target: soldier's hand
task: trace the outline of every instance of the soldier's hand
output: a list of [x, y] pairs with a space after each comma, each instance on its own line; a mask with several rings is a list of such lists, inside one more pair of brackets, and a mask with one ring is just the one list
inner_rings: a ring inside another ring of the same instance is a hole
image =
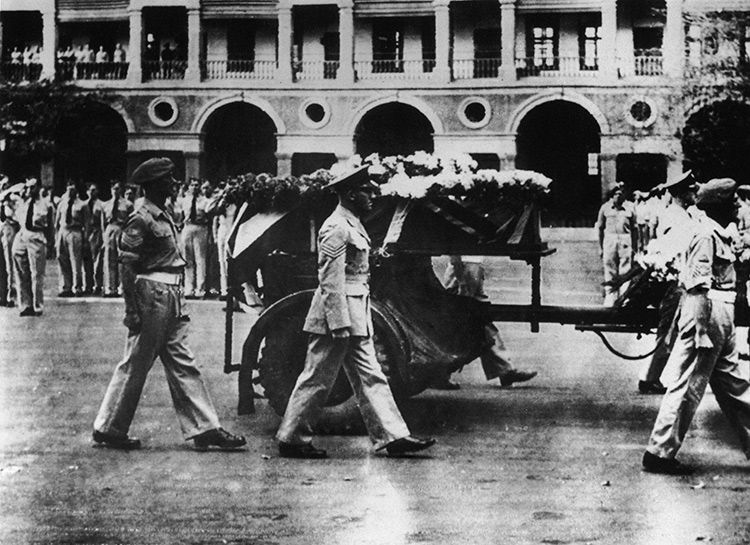
[[128, 312], [125, 316], [123, 323], [128, 329], [130, 334], [132, 335], [140, 333], [141, 329], [141, 319], [137, 314], [132, 312]]
[[333, 338], [348, 338], [350, 335], [349, 328], [345, 327], [333, 330], [331, 332]]

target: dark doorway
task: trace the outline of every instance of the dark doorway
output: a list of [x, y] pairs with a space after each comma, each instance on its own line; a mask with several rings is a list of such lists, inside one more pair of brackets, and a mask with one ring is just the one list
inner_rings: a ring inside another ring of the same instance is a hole
[[518, 130], [516, 163], [518, 168], [533, 170], [544, 174], [554, 180], [550, 186], [551, 194], [542, 218], [545, 225], [576, 227], [593, 226], [601, 200], [601, 183], [596, 154], [600, 152], [600, 128], [594, 118], [581, 106], [567, 101], [555, 100], [541, 105], [535, 108], [524, 117]]
[[375, 108], [367, 113], [359, 123], [355, 132], [355, 144], [357, 153], [364, 157], [373, 153], [378, 153], [382, 156], [401, 155], [407, 155], [420, 150], [430, 152], [434, 151], [433, 132], [432, 125], [426, 117], [414, 107], [400, 103], [389, 103]]
[[630, 191], [648, 191], [657, 185], [665, 182], [667, 174], [667, 157], [661, 154], [619, 154], [616, 159], [617, 181], [624, 183], [626, 188]]
[[57, 128], [55, 144], [55, 188], [58, 193], [64, 191], [66, 179], [72, 179], [82, 184], [96, 183], [102, 191], [106, 190], [112, 178], [123, 180], [126, 176], [127, 128], [120, 114], [104, 104], [93, 103], [64, 118]]
[[693, 169], [698, 179], [702, 181], [717, 177], [731, 177], [741, 184], [750, 184], [750, 106], [730, 101], [723, 101], [705, 107], [690, 117], [687, 122], [683, 134], [682, 142], [685, 160], [685, 168]]
[[204, 129], [205, 139], [205, 174], [208, 179], [216, 181], [232, 176], [248, 173], [268, 173], [273, 174], [277, 172], [275, 124], [267, 114], [257, 107], [243, 102], [235, 102], [222, 107], [215, 111], [207, 121]]
[[295, 153], [292, 157], [292, 175], [298, 177], [305, 174], [309, 174], [321, 169], [328, 169], [333, 165], [337, 163], [337, 159], [334, 153]]
[[477, 153], [469, 154], [473, 160], [477, 162], [477, 170], [491, 169], [492, 170], [500, 170], [501, 166], [501, 162], [499, 157], [497, 154]]

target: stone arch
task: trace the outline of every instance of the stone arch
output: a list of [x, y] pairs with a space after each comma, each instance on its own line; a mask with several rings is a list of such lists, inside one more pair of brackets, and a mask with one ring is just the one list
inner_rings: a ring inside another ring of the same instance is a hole
[[525, 101], [514, 111], [510, 118], [507, 128], [508, 134], [517, 134], [520, 126], [525, 116], [535, 108], [543, 104], [554, 101], [567, 101], [578, 105], [585, 109], [599, 125], [600, 134], [607, 134], [611, 133], [611, 129], [608, 120], [599, 107], [589, 99], [578, 93], [567, 91], [550, 91], [536, 95]]
[[238, 94], [216, 99], [203, 106], [196, 116], [191, 129], [194, 134], [201, 134], [204, 130], [205, 125], [207, 121], [215, 111], [224, 106], [237, 102], [243, 102], [258, 108], [268, 115], [276, 127], [276, 135], [285, 135], [287, 130], [284, 122], [269, 102], [263, 99], [255, 97], [249, 97], [243, 94]]
[[354, 134], [363, 118], [371, 111], [377, 107], [391, 103], [400, 103], [411, 106], [421, 113], [429, 122], [432, 126], [434, 136], [444, 134], [444, 128], [442, 122], [439, 117], [427, 103], [415, 97], [408, 95], [397, 94], [391, 95], [371, 100], [356, 110], [348, 125], [348, 130], [349, 134]]
[[132, 119], [122, 104], [118, 102], [105, 104], [108, 106], [120, 115], [126, 127], [127, 133], [131, 134], [136, 132], [135, 125]]

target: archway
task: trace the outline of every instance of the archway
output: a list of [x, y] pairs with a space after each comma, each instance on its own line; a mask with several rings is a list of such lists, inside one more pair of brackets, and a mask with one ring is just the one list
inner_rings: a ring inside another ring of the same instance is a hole
[[277, 145], [276, 136], [277, 128], [269, 115], [256, 106], [238, 101], [223, 105], [210, 114], [203, 128], [205, 137], [204, 146], [205, 154], [204, 173], [207, 178], [213, 180], [220, 180], [230, 176], [251, 172], [256, 174], [264, 172], [275, 174], [277, 170], [277, 162], [275, 154]]
[[750, 105], [731, 101], [723, 101], [706, 106], [689, 117], [683, 132], [682, 142], [685, 160], [685, 168], [693, 169], [699, 180], [706, 180], [716, 177], [731, 177], [741, 184], [750, 183]]
[[434, 151], [433, 128], [427, 117], [414, 107], [404, 103], [392, 102], [375, 107], [366, 113], [357, 125], [355, 132], [355, 148], [357, 153], [364, 157], [373, 153], [378, 153], [382, 156], [401, 155], [407, 155], [420, 150], [430, 152]]
[[95, 102], [83, 106], [64, 118], [57, 127], [55, 141], [54, 176], [56, 193], [63, 192], [66, 179], [73, 179], [82, 186], [89, 183], [97, 184], [101, 192], [106, 192], [112, 179], [124, 180], [126, 175], [127, 127], [121, 115], [112, 108], [104, 104]]
[[601, 198], [601, 182], [598, 165], [593, 162], [600, 150], [600, 126], [588, 111], [578, 104], [562, 100], [553, 100], [539, 105], [527, 113], [521, 121], [518, 127], [516, 164], [518, 168], [541, 172], [553, 180], [550, 187], [551, 193], [543, 218], [545, 225], [562, 226], [590, 226], [594, 224]]

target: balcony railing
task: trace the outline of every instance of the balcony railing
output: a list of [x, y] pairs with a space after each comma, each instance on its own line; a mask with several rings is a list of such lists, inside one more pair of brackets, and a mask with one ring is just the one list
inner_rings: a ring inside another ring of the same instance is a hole
[[186, 60], [164, 61], [148, 61], [144, 60], [142, 63], [143, 76], [144, 80], [177, 80], [184, 79], [188, 64]]
[[574, 56], [572, 57], [548, 57], [540, 58], [534, 57], [520, 58], [516, 59], [516, 68], [518, 77], [589, 77], [598, 73], [598, 59], [587, 58], [585, 57]]
[[276, 61], [270, 60], [206, 60], [201, 62], [201, 70], [204, 79], [211, 80], [238, 79], [265, 80], [271, 80], [275, 78], [277, 66]]
[[31, 63], [27, 64], [10, 62], [5, 62], [0, 65], [2, 72], [2, 77], [7, 81], [13, 82], [32, 81], [39, 81], [42, 71], [42, 65], [38, 63]]
[[360, 61], [355, 61], [355, 73], [358, 80], [373, 79], [387, 80], [394, 79], [417, 80], [422, 80], [431, 79], [435, 66], [435, 59], [411, 59], [409, 60], [382, 60]]
[[76, 62], [57, 62], [56, 67], [56, 79], [65, 80], [121, 80], [126, 78], [129, 64], [127, 63], [103, 62], [98, 63]]
[[329, 80], [336, 79], [340, 64], [340, 61], [334, 61], [316, 60], [314, 61], [295, 61], [292, 63], [294, 76], [296, 81], [309, 80]]
[[471, 79], [494, 78], [498, 77], [500, 72], [501, 62], [501, 58], [483, 58], [481, 59], [457, 59], [453, 60], [452, 67], [453, 78], [457, 80], [464, 79]]

